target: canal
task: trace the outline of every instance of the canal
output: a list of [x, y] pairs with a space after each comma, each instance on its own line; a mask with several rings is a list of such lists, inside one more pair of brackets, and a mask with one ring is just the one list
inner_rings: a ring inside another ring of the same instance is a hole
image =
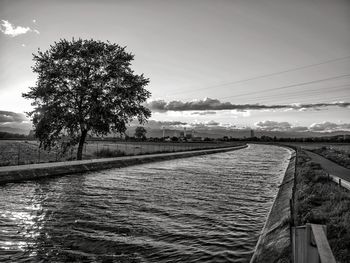
[[138, 165], [128, 167], [13, 184], [8, 184], [0, 187], [0, 262], [52, 261], [57, 262], [248, 262], [286, 169], [291, 151], [280, 147], [263, 145], [249, 145], [248, 148], [230, 152]]

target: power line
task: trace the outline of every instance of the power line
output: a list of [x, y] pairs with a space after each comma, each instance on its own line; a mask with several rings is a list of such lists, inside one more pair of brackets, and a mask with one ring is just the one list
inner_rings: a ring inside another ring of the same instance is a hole
[[240, 97], [248, 95], [253, 95], [261, 93], [264, 93], [268, 91], [280, 90], [289, 88], [307, 85], [311, 84], [318, 83], [335, 79], [346, 77], [350, 76], [350, 74], [343, 74], [345, 75], [340, 75], [323, 79], [316, 80], [312, 81], [304, 82], [290, 85], [273, 88], [257, 91], [246, 93], [239, 94], [231, 96], [218, 98], [219, 99], [224, 99], [236, 97]]
[[[277, 99], [279, 100], [285, 98], [291, 98], [298, 97], [296, 96], [302, 97], [306, 95], [318, 96], [325, 93], [330, 92], [332, 93], [341, 91], [346, 90], [350, 87], [350, 83], [345, 85], [341, 85], [329, 87], [325, 87], [317, 89], [306, 90], [298, 91], [294, 91], [286, 93], [280, 94], [274, 94], [263, 96], [259, 96], [258, 98], [259, 100], [264, 99], [273, 99], [271, 100]], [[256, 98], [249, 98], [245, 100], [251, 101], [256, 100]], [[329, 90], [324, 91], [325, 88]]]
[[174, 95], [178, 94], [189, 93], [197, 91], [226, 86], [242, 83], [250, 81], [269, 77], [286, 73], [297, 71], [304, 69], [310, 68], [338, 61], [345, 60], [350, 58], [350, 56], [345, 56], [347, 57], [343, 57], [332, 59], [325, 61], [317, 63], [298, 67], [285, 70], [267, 74], [257, 76], [249, 78], [221, 84], [214, 85], [202, 88], [196, 89], [189, 91], [178, 92], [174, 93], [170, 93], [169, 95]]

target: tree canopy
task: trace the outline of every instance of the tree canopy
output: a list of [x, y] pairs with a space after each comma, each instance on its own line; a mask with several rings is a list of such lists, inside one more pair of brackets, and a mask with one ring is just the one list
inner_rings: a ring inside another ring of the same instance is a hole
[[27, 113], [32, 119], [35, 130], [35, 136], [40, 140], [41, 144], [47, 150], [63, 141], [69, 145], [79, 144], [77, 158], [81, 160], [83, 146], [88, 133], [99, 136], [114, 132], [124, 133], [129, 122], [135, 118], [142, 124], [151, 116], [151, 111], [142, 105], [150, 96], [150, 92], [145, 89], [149, 82], [144, 76], [135, 74], [131, 67], [131, 62], [134, 58], [133, 54], [126, 52], [124, 47], [112, 43], [92, 40], [70, 40], [72, 41], [62, 40], [56, 42], [46, 51], [38, 50], [38, 54], [33, 54], [34, 65], [33, 72], [39, 75], [35, 86], [30, 88], [29, 92], [23, 94], [24, 98], [33, 100], [34, 111]]
[[144, 127], [140, 126], [137, 126], [139, 127], [136, 127], [135, 132], [135, 138], [144, 140], [145, 138], [146, 140], [146, 135], [147, 131]]

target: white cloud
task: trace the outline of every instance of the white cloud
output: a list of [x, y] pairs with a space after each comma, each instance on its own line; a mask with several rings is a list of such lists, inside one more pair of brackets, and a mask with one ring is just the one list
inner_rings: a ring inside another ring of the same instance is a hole
[[310, 126], [310, 130], [312, 131], [321, 132], [328, 132], [345, 130], [346, 131], [350, 131], [350, 124], [338, 124], [330, 122], [324, 122], [322, 123], [315, 123]]
[[291, 124], [287, 122], [279, 122], [267, 120], [265, 121], [261, 121], [255, 124], [259, 129], [270, 131], [285, 131], [290, 129], [291, 128]]
[[20, 35], [25, 34], [29, 32], [33, 32], [38, 34], [40, 33], [38, 30], [34, 29], [32, 29], [29, 27], [16, 26], [12, 25], [9, 21], [5, 20], [1, 20], [0, 27], [0, 31], [6, 35], [8, 35], [12, 37], [15, 37]]
[[309, 127], [301, 126], [294, 126], [292, 125], [288, 122], [280, 122], [267, 120], [265, 121], [261, 121], [255, 124], [255, 126], [260, 130], [269, 131], [273, 131], [296, 132], [325, 132], [346, 131], [350, 131], [350, 124], [348, 123], [338, 124], [330, 122], [315, 123], [310, 125]]

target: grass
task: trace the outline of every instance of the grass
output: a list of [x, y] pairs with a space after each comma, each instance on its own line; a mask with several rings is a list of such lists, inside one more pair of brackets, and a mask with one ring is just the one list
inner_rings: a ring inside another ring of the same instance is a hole
[[350, 150], [343, 148], [327, 147], [323, 146], [325, 147], [318, 148], [313, 150], [313, 152], [314, 152], [321, 155], [330, 160], [346, 168], [349, 168], [350, 170]]
[[29, 164], [43, 162], [53, 162], [60, 158], [60, 155], [55, 151], [47, 152], [49, 151], [39, 150], [39, 144], [34, 141], [22, 141], [4, 140], [0, 140], [0, 166], [14, 165], [23, 164]]
[[[221, 143], [203, 143], [199, 142], [193, 143], [182, 143], [160, 142], [115, 142], [104, 140], [102, 141], [87, 141], [83, 149], [83, 159], [89, 159], [115, 157], [127, 155], [134, 155], [160, 153], [182, 151], [221, 147], [224, 146], [235, 146], [241, 143], [233, 143], [229, 144]], [[76, 160], [76, 148], [73, 149], [64, 154], [60, 154], [58, 150], [53, 150], [49, 152], [42, 149], [39, 150], [39, 143], [36, 141], [30, 141], [0, 140], [0, 166], [27, 164], [37, 163]]]
[[106, 149], [102, 149], [98, 151], [94, 152], [95, 156], [102, 158], [118, 157], [126, 155], [125, 154], [125, 153], [119, 150], [111, 150], [108, 148]]
[[302, 225], [308, 223], [323, 224], [327, 226], [327, 237], [334, 255], [338, 262], [348, 262], [350, 255], [350, 192], [347, 190], [328, 180], [326, 174], [318, 164], [310, 162], [307, 156], [303, 151], [298, 152], [297, 166], [296, 185], [295, 199], [296, 225]]

